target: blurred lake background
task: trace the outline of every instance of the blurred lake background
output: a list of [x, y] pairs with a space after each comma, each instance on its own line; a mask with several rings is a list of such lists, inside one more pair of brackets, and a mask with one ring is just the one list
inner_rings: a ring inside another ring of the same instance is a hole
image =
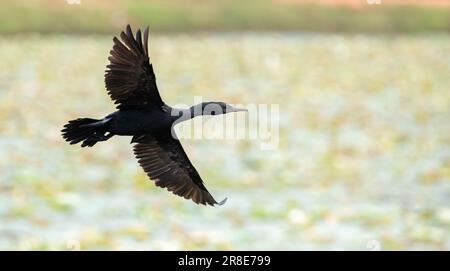
[[[199, 1], [64, 0], [2, 1], [0, 13], [0, 250], [117, 250], [202, 250], [206, 249], [263, 250], [400, 250], [450, 250], [450, 1], [325, 0]], [[149, 25], [151, 30], [149, 45], [161, 95], [167, 104], [192, 103], [194, 95], [233, 103], [280, 104], [280, 144], [276, 150], [261, 150], [260, 142], [252, 140], [182, 140], [185, 150], [216, 199], [229, 198], [224, 206], [212, 208], [197, 205], [156, 187], [145, 175], [133, 156], [129, 138], [117, 137], [88, 149], [68, 145], [59, 134], [66, 121], [80, 116], [101, 117], [115, 110], [104, 88], [103, 76], [113, 38], [128, 22], [135, 28]]]

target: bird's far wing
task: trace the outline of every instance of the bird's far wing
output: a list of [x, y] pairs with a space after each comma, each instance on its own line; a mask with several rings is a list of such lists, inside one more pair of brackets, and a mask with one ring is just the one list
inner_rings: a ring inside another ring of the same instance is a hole
[[120, 35], [122, 42], [116, 37], [113, 38], [114, 45], [108, 58], [110, 62], [105, 72], [105, 85], [108, 93], [119, 109], [133, 107], [140, 107], [145, 106], [151, 103], [158, 106], [164, 105], [157, 88], [154, 71], [152, 66], [149, 62], [148, 45], [148, 36], [149, 28], [147, 27], [144, 32], [144, 40], [142, 40], [141, 30], [138, 30], [135, 38], [129, 25], [128, 24], [126, 28], [126, 33], [122, 31]]
[[134, 136], [131, 143], [137, 143], [134, 147], [134, 153], [139, 163], [151, 180], [154, 180], [156, 185], [167, 189], [177, 195], [188, 199], [192, 199], [195, 203], [207, 205], [223, 204], [226, 199], [219, 203], [215, 200], [205, 187], [201, 178], [184, 151], [179, 140], [173, 138], [170, 131], [165, 133], [156, 135], [148, 135]]

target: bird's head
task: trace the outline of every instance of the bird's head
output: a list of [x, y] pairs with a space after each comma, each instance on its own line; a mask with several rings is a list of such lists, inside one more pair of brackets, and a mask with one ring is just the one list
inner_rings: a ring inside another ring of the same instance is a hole
[[238, 108], [226, 103], [222, 102], [202, 102], [187, 109], [183, 109], [171, 108], [171, 114], [177, 122], [183, 121], [194, 118], [198, 116], [213, 115], [220, 115], [235, 112], [239, 112], [243, 111], [248, 112], [248, 110], [244, 108]]
[[218, 115], [230, 113], [235, 112], [239, 112], [243, 111], [247, 112], [248, 110], [244, 108], [238, 108], [223, 102], [204, 102], [201, 104], [202, 110], [202, 115]]

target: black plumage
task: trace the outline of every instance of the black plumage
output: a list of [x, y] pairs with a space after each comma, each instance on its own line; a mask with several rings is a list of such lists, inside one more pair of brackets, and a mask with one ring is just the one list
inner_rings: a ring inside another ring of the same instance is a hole
[[195, 203], [207, 205], [223, 204], [225, 200], [219, 203], [213, 198], [204, 185], [201, 178], [184, 151], [180, 142], [176, 137], [173, 127], [176, 123], [202, 115], [215, 115], [247, 110], [237, 108], [222, 102], [207, 102], [196, 105], [188, 109], [175, 109], [165, 104], [161, 98], [156, 83], [153, 67], [149, 60], [148, 45], [149, 28], [145, 28], [143, 40], [139, 29], [134, 36], [130, 26], [128, 25], [125, 32], [121, 32], [120, 39], [113, 37], [114, 44], [109, 57], [110, 62], [105, 73], [105, 84], [108, 94], [117, 106], [118, 110], [102, 119], [81, 118], [70, 121], [65, 125], [62, 131], [63, 138], [71, 144], [76, 144], [82, 142], [81, 147], [92, 147], [98, 142], [107, 140], [115, 135], [132, 136], [131, 144], [135, 144], [133, 148], [136, 158], [150, 179], [155, 181], [156, 185], [167, 189], [177, 195], [188, 199], [192, 199]]

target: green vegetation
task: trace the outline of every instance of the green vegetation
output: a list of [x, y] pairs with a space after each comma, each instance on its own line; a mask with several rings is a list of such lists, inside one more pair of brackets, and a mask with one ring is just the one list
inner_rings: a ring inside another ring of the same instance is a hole
[[47, 0], [27, 1], [23, 0], [3, 2], [0, 11], [0, 33], [38, 32], [47, 33], [115, 33], [127, 23], [132, 23], [136, 25], [150, 25], [153, 31], [163, 32], [196, 31], [300, 31], [393, 33], [450, 32], [450, 8], [443, 8], [418, 6], [405, 6], [373, 5], [358, 9], [340, 6], [305, 5], [282, 3], [267, 0], [229, 1], [221, 0], [199, 1], [165, 1], [121, 0], [104, 2], [99, 0], [81, 1], [81, 5], [70, 5], [65, 1], [51, 1]]

